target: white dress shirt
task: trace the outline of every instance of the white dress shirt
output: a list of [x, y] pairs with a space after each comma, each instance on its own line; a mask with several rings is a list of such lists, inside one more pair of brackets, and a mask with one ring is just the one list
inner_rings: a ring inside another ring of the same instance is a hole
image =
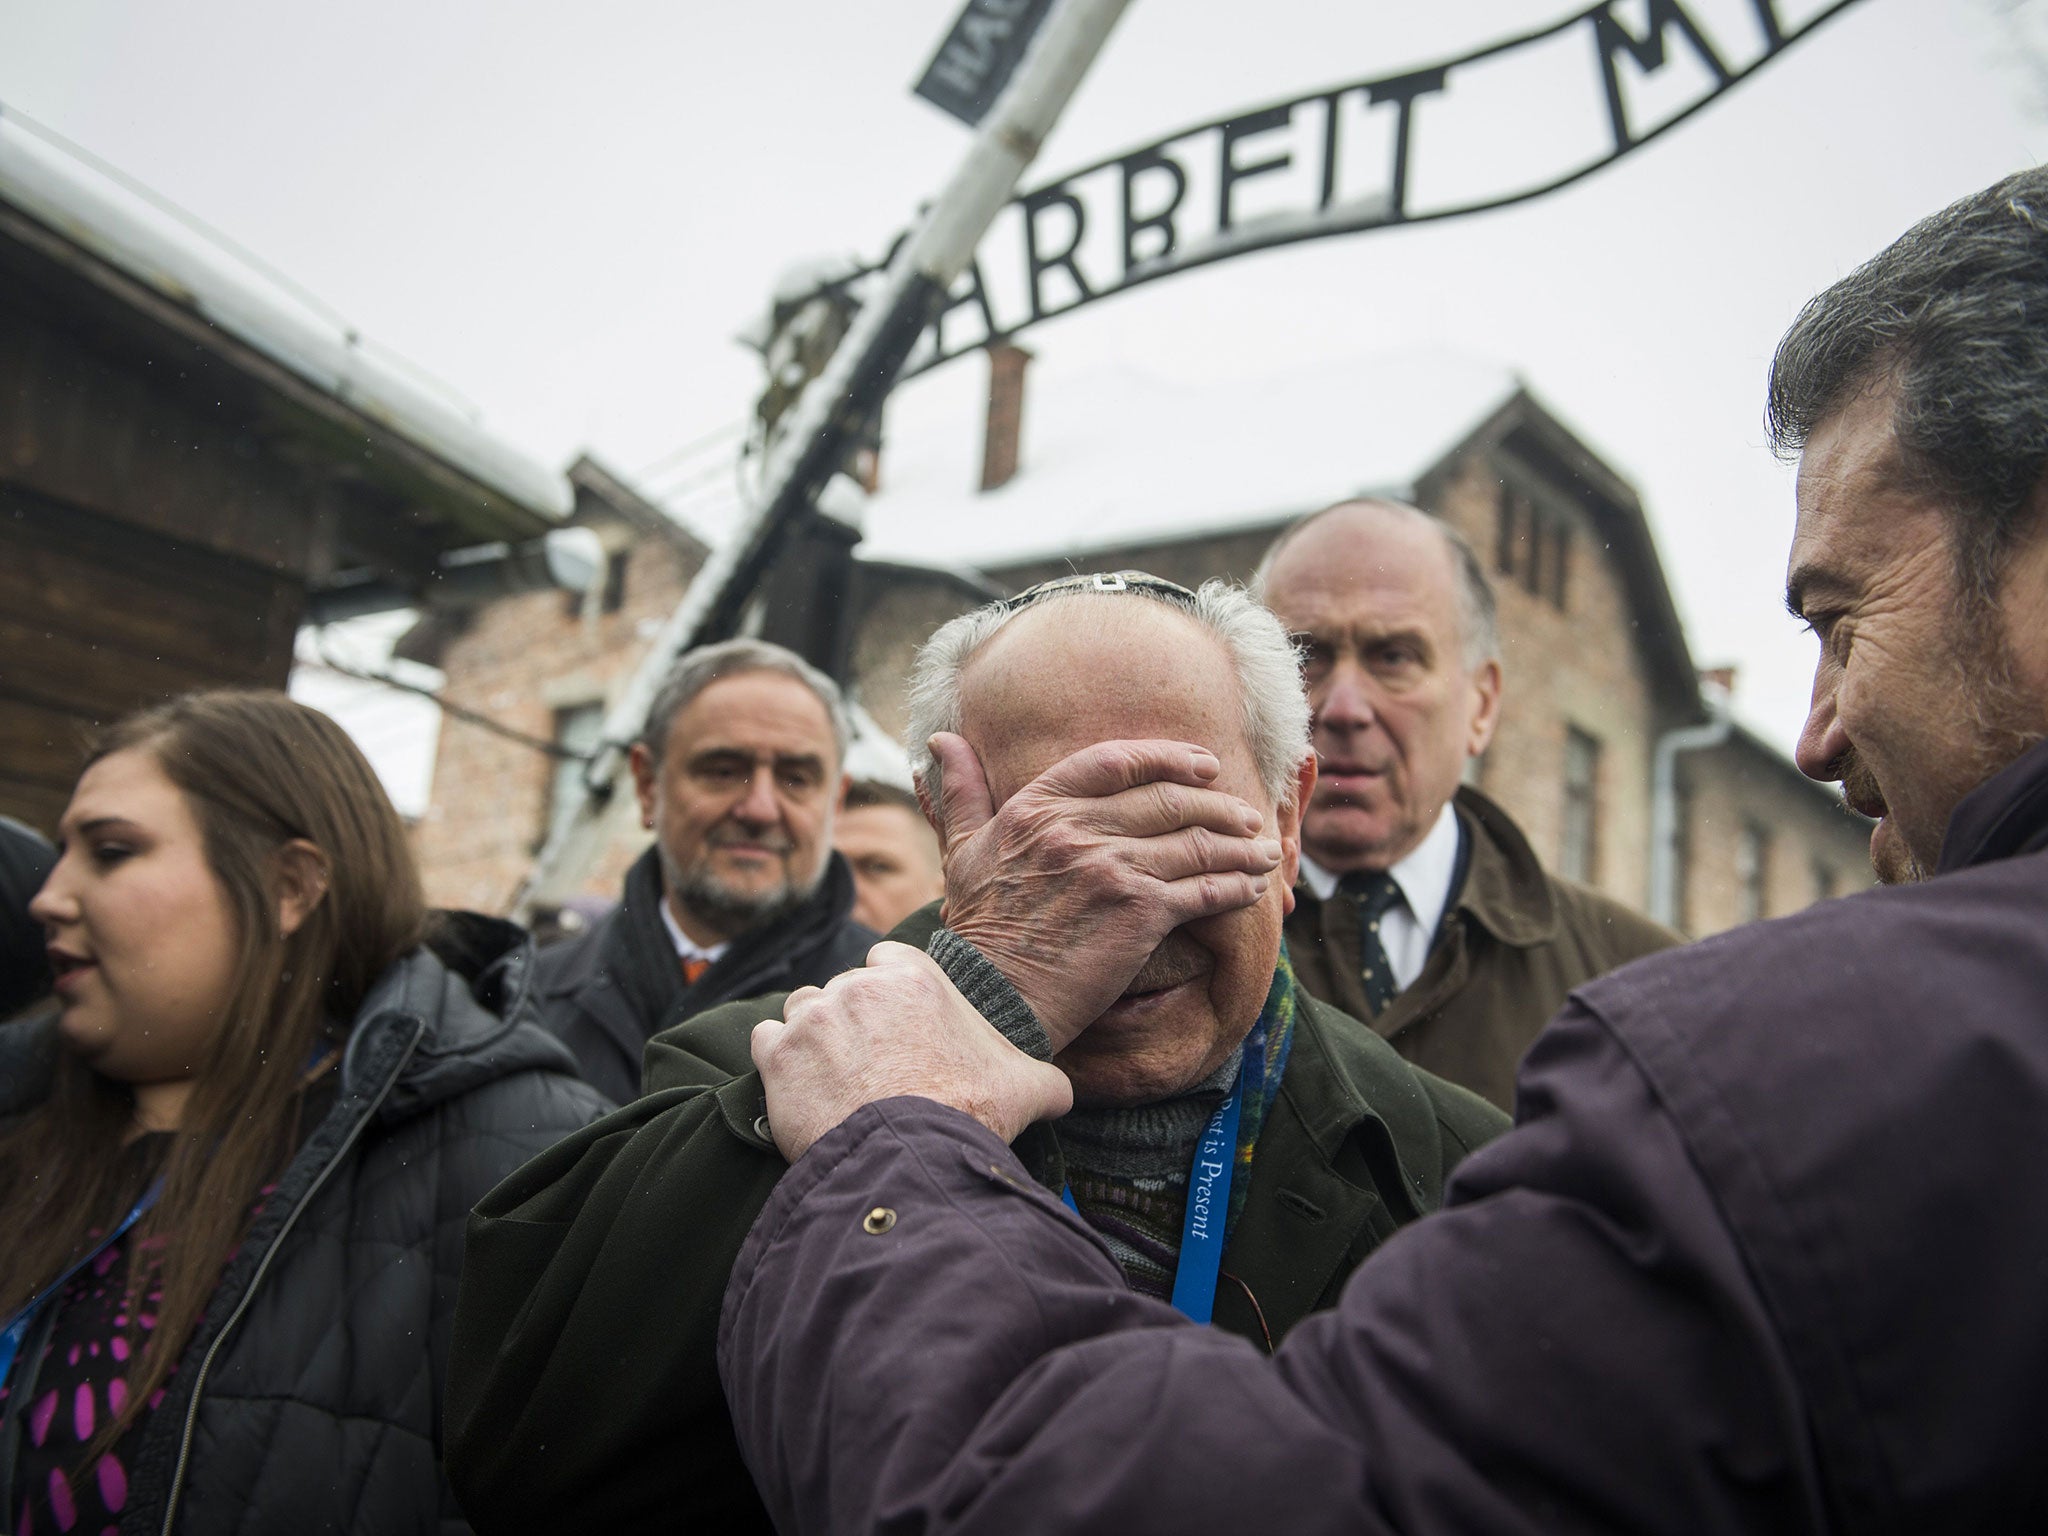
[[659, 903], [661, 918], [680, 959], [685, 962], [700, 959], [713, 964], [731, 947], [729, 940], [707, 948], [693, 941], [678, 924], [665, 897]]
[[[1447, 801], [1430, 831], [1412, 852], [1388, 871], [1404, 898], [1380, 917], [1379, 935], [1399, 989], [1406, 990], [1421, 973], [1452, 893], [1450, 888], [1458, 867], [1461, 833], [1452, 804]], [[1328, 900], [1336, 890], [1340, 876], [1320, 867], [1305, 853], [1301, 857], [1302, 878], [1321, 900]]]

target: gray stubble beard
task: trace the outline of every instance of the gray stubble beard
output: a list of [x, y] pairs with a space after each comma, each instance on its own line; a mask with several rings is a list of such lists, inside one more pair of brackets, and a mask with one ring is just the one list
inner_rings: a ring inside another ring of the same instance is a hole
[[681, 869], [657, 836], [656, 847], [665, 890], [679, 905], [716, 930], [734, 939], [779, 921], [803, 905], [820, 887], [830, 860], [830, 844], [826, 843], [816, 869], [806, 885], [787, 879], [771, 889], [758, 892], [734, 891], [711, 873], [707, 859], [688, 872]]

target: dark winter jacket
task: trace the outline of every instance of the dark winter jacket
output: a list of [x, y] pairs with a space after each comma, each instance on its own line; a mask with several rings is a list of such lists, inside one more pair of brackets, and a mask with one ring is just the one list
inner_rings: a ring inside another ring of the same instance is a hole
[[585, 1078], [616, 1103], [626, 1104], [640, 1095], [643, 1055], [649, 1038], [659, 1031], [731, 1000], [821, 984], [843, 971], [859, 966], [879, 936], [850, 919], [855, 897], [850, 868], [834, 851], [819, 889], [790, 915], [738, 939], [694, 985], [685, 985], [674, 945], [660, 916], [662, 889], [657, 850], [650, 848], [628, 871], [620, 904], [581, 937], [541, 950], [536, 987], [543, 1024], [570, 1047]]
[[[608, 1106], [575, 1076], [567, 1053], [531, 1021], [531, 946], [512, 924], [449, 913], [431, 948], [416, 951], [378, 981], [349, 1032], [332, 1109], [304, 1141], [237, 1251], [146, 1428], [130, 1470], [123, 1536], [163, 1533], [393, 1536], [465, 1528], [440, 1469], [440, 1415], [464, 1221], [473, 1202], [521, 1162], [598, 1117]], [[31, 1093], [45, 1042], [18, 1029], [0, 1037], [0, 1085]], [[19, 1096], [0, 1113], [29, 1107]]]
[[[1497, 804], [1470, 788], [1460, 788], [1453, 803], [1469, 855], [1461, 889], [1445, 917], [1422, 973], [1371, 1023], [1407, 1060], [1512, 1110], [1516, 1070], [1525, 1051], [1574, 988], [1629, 961], [1681, 942], [1679, 936], [1609, 897], [1547, 873], [1519, 829]], [[1285, 929], [1299, 982], [1317, 996], [1359, 1017], [1370, 1017], [1362, 983], [1360, 922], [1355, 898], [1340, 892], [1323, 901], [1303, 882]]]
[[[737, 1453], [713, 1361], [718, 1312], [732, 1258], [787, 1165], [766, 1134], [761, 1083], [751, 1068], [747, 1036], [760, 1018], [780, 1015], [781, 997], [730, 1006], [659, 1036], [648, 1052], [648, 1096], [545, 1155], [493, 1193], [472, 1221], [450, 1376], [449, 1472], [479, 1531], [766, 1531], [766, 1517]], [[1444, 1177], [1463, 1154], [1505, 1128], [1506, 1119], [1473, 1095], [1412, 1070], [1364, 1026], [1304, 997], [1282, 1088], [1257, 1142], [1247, 1200], [1231, 1231], [1214, 1313], [1217, 1326], [1245, 1339], [1280, 1338], [1314, 1309], [1332, 1304], [1351, 1269], [1401, 1225], [1437, 1205]], [[1027, 1173], [1055, 1191], [1065, 1182], [1055, 1128], [1037, 1126], [1017, 1143]], [[936, 903], [897, 927], [891, 937], [922, 947], [938, 924]]]
[[[1298, 1326], [1274, 1360], [1124, 1290], [1104, 1250], [967, 1117], [917, 1098], [870, 1105], [822, 1140], [783, 1179], [735, 1268], [721, 1335], [721, 1369], [740, 1438], [783, 1532], [980, 1531], [1247, 1532], [2008, 1532], [2048, 1530], [2048, 1305], [2048, 744], [1967, 796], [1952, 820], [1937, 879], [1853, 896], [1639, 962], [1582, 989], [1526, 1059], [1517, 1128], [1462, 1165], [1444, 1211], [1402, 1233], [1356, 1275], [1336, 1309]], [[897, 1214], [880, 1237], [862, 1226], [877, 1205]]]

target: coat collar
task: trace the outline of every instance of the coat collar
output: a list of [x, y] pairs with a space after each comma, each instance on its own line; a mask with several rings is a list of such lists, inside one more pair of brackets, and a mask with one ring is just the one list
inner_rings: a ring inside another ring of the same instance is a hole
[[585, 948], [586, 963], [565, 971], [559, 981], [564, 990], [580, 991], [605, 975], [610, 979], [609, 991], [617, 1000], [616, 1012], [629, 1040], [636, 1032], [644, 1038], [647, 1022], [664, 1017], [684, 989], [675, 953], [660, 918], [662, 886], [657, 848], [650, 845], [626, 872], [620, 902]]
[[1503, 808], [1473, 788], [1460, 787], [1452, 802], [1467, 831], [1470, 854], [1467, 876], [1454, 906], [1467, 913], [1502, 943], [1524, 949], [1555, 940], [1561, 923], [1550, 881], [1527, 840]]
[[[1471, 787], [1459, 787], [1451, 803], [1463, 831], [1467, 854], [1465, 876], [1450, 910], [1465, 913], [1505, 945], [1528, 949], [1556, 939], [1562, 923], [1549, 878], [1520, 830], [1500, 805]], [[1294, 887], [1298, 903], [1321, 902], [1305, 879]]]
[[2030, 748], [2011, 764], [1967, 794], [1953, 811], [1944, 840], [1938, 870], [1942, 874], [2048, 847], [2048, 741]]
[[1369, 1028], [1304, 994], [1286, 1074], [1255, 1151], [1248, 1196], [1233, 1228], [1222, 1264], [1233, 1283], [1219, 1290], [1216, 1321], [1250, 1338], [1278, 1340], [1329, 1296], [1361, 1254], [1391, 1236], [1401, 1224], [1437, 1204], [1444, 1174], [1433, 1106], [1413, 1074]]
[[1291, 1105], [1310, 1144], [1322, 1159], [1334, 1162], [1345, 1143], [1370, 1126], [1402, 1167], [1402, 1182], [1411, 1195], [1436, 1189], [1443, 1179], [1434, 1106], [1411, 1069], [1369, 1027], [1303, 991], [1296, 1029], [1295, 1058], [1290, 1059], [1281, 1092]]
[[774, 922], [734, 939], [694, 987], [686, 987], [660, 909], [663, 894], [657, 850], [651, 845], [627, 871], [620, 903], [552, 969], [542, 989], [550, 998], [576, 996], [633, 1051], [657, 1021], [677, 1022], [708, 1005], [697, 998], [725, 999], [767, 990], [782, 962], [824, 941], [849, 920], [856, 897], [850, 869], [842, 855], [832, 851], [818, 887], [800, 906]]

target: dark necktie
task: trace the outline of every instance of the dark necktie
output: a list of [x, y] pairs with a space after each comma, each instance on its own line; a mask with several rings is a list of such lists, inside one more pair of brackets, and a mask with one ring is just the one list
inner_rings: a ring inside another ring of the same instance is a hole
[[1400, 991], [1379, 930], [1384, 915], [1404, 899], [1397, 883], [1388, 872], [1355, 871], [1340, 877], [1339, 889], [1356, 900], [1360, 922], [1361, 978], [1371, 1017], [1379, 1016]]

